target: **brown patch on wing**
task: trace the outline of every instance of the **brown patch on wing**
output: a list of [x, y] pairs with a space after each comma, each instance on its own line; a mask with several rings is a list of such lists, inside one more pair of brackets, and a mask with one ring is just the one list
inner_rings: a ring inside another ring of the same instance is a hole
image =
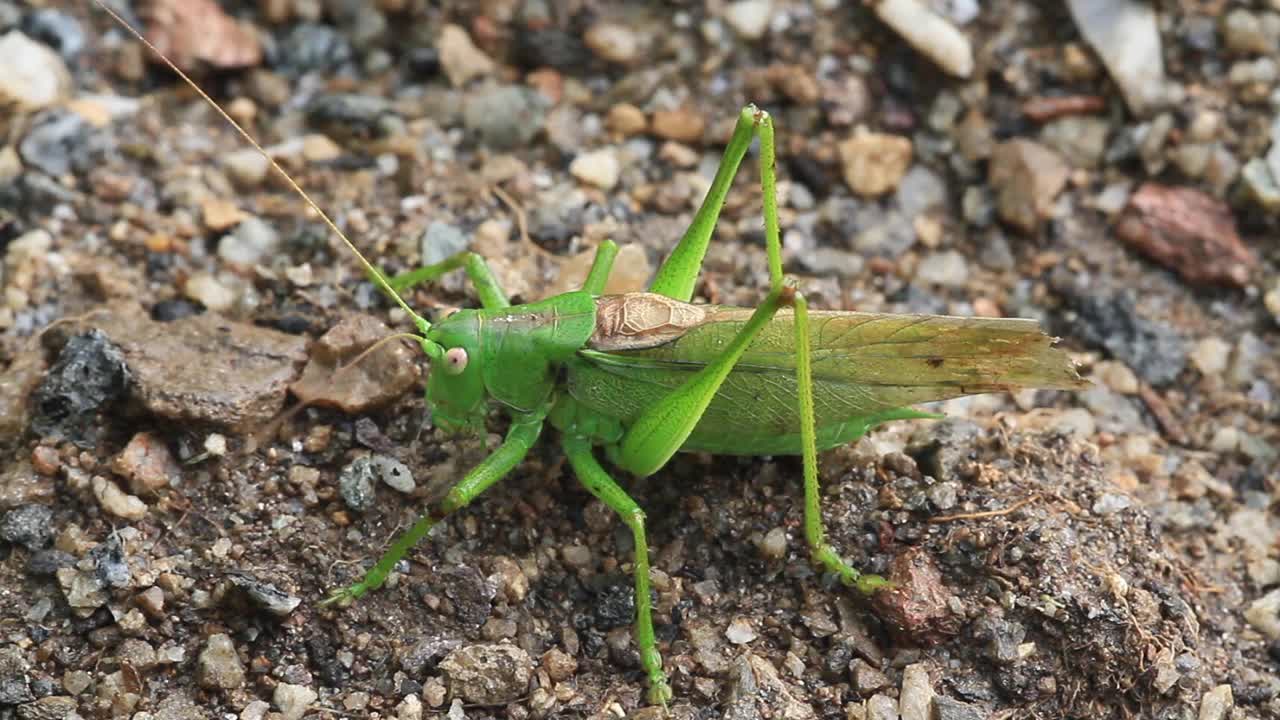
[[704, 307], [682, 302], [657, 294], [640, 292], [598, 297], [596, 328], [588, 343], [590, 349], [605, 351], [630, 350], [654, 347], [677, 339], [688, 330], [702, 323], [709, 312]]

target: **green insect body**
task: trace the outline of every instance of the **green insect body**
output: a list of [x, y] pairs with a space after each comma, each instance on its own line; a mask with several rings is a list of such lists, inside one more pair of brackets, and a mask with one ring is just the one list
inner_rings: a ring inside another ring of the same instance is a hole
[[[581, 290], [513, 307], [481, 256], [465, 252], [435, 265], [389, 279], [370, 264], [325, 214], [248, 133], [116, 13], [98, 0], [99, 6], [162, 59], [259, 151], [359, 259], [371, 279], [415, 322], [419, 344], [433, 365], [425, 394], [436, 424], [446, 432], [481, 430], [494, 403], [512, 420], [503, 443], [455, 484], [354, 584], [331, 593], [323, 604], [347, 604], [383, 584], [401, 558], [442, 519], [475, 499], [519, 464], [550, 422], [574, 472], [585, 488], [617, 513], [634, 537], [635, 636], [652, 703], [664, 705], [672, 697], [652, 627], [645, 514], [597, 461], [598, 448], [618, 468], [640, 476], [652, 475], [681, 450], [754, 455], [797, 454], [803, 456], [804, 530], [815, 563], [863, 593], [877, 592], [887, 581], [857, 572], [824, 539], [817, 470], [817, 451], [855, 440], [872, 427], [887, 420], [937, 417], [908, 407], [912, 404], [971, 394], [1031, 387], [1071, 389], [1083, 385], [1066, 353], [1055, 348], [1034, 321], [809, 311], [803, 295], [783, 278], [777, 210], [773, 125], [768, 114], [750, 105], [741, 112], [717, 174], [689, 229], [657, 272], [648, 292], [606, 297], [602, 292], [618, 248], [603, 242]], [[757, 136], [771, 290], [760, 306], [751, 310], [689, 303], [721, 208], [740, 163]], [[458, 269], [465, 270], [483, 307], [458, 311], [432, 324], [401, 298], [402, 290]]]

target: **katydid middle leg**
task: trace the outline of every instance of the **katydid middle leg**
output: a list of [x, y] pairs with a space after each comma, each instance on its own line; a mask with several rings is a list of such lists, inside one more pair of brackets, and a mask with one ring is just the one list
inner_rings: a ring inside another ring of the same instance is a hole
[[491, 454], [448, 491], [439, 504], [420, 517], [410, 529], [399, 536], [373, 567], [368, 570], [359, 582], [333, 592], [323, 601], [323, 605], [350, 602], [381, 586], [400, 559], [449, 514], [465, 506], [502, 478], [521, 462], [536, 441], [541, 431], [546, 411], [527, 416], [515, 418], [503, 443]]
[[662, 659], [657, 647], [652, 623], [648, 552], [644, 523], [644, 513], [636, 503], [600, 465], [594, 456], [590, 441], [581, 437], [567, 434], [564, 439], [564, 448], [569, 461], [580, 481], [592, 494], [614, 510], [632, 532], [634, 541], [635, 633], [641, 664], [648, 678], [650, 703], [665, 705], [672, 693], [662, 666]]

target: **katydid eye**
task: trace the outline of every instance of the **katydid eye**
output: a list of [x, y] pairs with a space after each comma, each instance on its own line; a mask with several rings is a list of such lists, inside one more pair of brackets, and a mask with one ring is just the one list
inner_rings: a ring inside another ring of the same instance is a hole
[[460, 347], [454, 347], [445, 352], [445, 371], [451, 374], [461, 374], [465, 369], [468, 362], [468, 355], [465, 349]]

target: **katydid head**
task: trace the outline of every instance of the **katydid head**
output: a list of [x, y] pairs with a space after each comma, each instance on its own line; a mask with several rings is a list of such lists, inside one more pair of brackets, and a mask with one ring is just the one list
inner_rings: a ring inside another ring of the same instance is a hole
[[443, 430], [450, 433], [479, 433], [483, 431], [486, 412], [485, 399], [486, 394], [480, 359], [480, 312], [475, 310], [459, 310], [432, 324], [423, 341], [434, 347], [434, 352], [428, 351], [432, 366], [427, 385], [426, 398], [432, 410], [433, 422]]

